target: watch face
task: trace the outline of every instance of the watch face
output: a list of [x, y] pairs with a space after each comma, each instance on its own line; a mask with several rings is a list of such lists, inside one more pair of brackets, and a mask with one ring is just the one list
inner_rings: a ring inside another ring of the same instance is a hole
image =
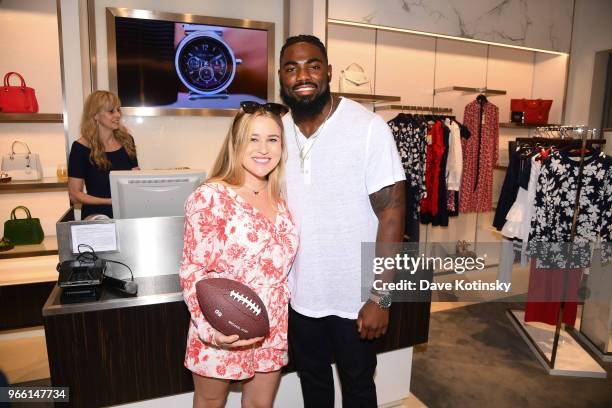
[[392, 302], [392, 297], [389, 295], [384, 295], [380, 297], [379, 306], [382, 308], [388, 308], [391, 306]]
[[197, 93], [206, 94], [214, 94], [220, 92], [229, 86], [235, 74], [235, 59], [232, 52], [224, 42], [212, 35], [207, 35], [203, 33], [199, 33], [198, 35], [187, 38], [177, 51], [176, 63], [179, 76], [186, 86], [191, 90]]

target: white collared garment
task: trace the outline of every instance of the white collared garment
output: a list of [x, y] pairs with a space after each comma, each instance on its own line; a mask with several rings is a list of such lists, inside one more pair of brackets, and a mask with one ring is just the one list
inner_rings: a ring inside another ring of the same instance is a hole
[[449, 147], [446, 171], [447, 185], [447, 190], [459, 191], [461, 184], [461, 179], [463, 168], [462, 145], [461, 147], [460, 127], [456, 122], [446, 119], [445, 124], [450, 130]]
[[[289, 275], [289, 285], [291, 293], [291, 305], [298, 313], [312, 317], [321, 317], [333, 315], [345, 318], [356, 319], [361, 306], [361, 242], [376, 242], [378, 220], [370, 204], [369, 195], [406, 178], [390, 128], [383, 119], [352, 100], [343, 98], [317, 137], [311, 140], [305, 138], [294, 124], [291, 114], [284, 115], [283, 121], [288, 151], [286, 173], [288, 205], [300, 235], [300, 244], [297, 256]], [[307, 153], [302, 172], [299, 157], [298, 142]]]

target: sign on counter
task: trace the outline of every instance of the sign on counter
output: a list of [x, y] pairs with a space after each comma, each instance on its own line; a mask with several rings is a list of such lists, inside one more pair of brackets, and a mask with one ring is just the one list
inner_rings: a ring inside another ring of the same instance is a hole
[[78, 248], [80, 244], [85, 244], [91, 246], [96, 253], [103, 252], [113, 252], [119, 250], [117, 242], [116, 224], [113, 222], [107, 222], [103, 223], [92, 223], [76, 225], [71, 225], [72, 247], [73, 253], [79, 253]]

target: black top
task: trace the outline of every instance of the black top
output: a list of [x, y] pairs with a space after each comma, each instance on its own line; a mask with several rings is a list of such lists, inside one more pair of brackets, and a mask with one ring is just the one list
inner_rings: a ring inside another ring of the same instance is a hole
[[[91, 149], [78, 142], [74, 141], [69, 155], [68, 170], [68, 176], [70, 177], [83, 179], [88, 194], [92, 196], [103, 198], [111, 198], [111, 193], [109, 176], [110, 170], [130, 170], [138, 166], [137, 158], [132, 159], [128, 155], [124, 147], [112, 152], [106, 152], [106, 155], [111, 164], [111, 168], [108, 170], [101, 169], [91, 162], [89, 157]], [[92, 214], [103, 214], [113, 218], [112, 205], [89, 205], [83, 204], [81, 215], [82, 219]]]
[[501, 231], [506, 222], [506, 217], [508, 213], [515, 201], [519, 190], [520, 164], [520, 155], [512, 144], [509, 145], [509, 162], [498, 201], [494, 218], [493, 225], [498, 231]]

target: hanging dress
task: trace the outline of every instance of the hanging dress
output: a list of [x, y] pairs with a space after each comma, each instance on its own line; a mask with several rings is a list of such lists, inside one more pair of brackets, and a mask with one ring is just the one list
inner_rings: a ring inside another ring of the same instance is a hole
[[465, 107], [463, 123], [469, 130], [472, 136], [468, 140], [462, 139], [463, 161], [463, 174], [461, 182], [459, 205], [460, 212], [483, 212], [490, 211], [492, 206], [493, 170], [498, 160], [499, 138], [499, 111], [498, 107], [489, 102], [483, 102], [481, 119], [481, 104], [475, 100]]

